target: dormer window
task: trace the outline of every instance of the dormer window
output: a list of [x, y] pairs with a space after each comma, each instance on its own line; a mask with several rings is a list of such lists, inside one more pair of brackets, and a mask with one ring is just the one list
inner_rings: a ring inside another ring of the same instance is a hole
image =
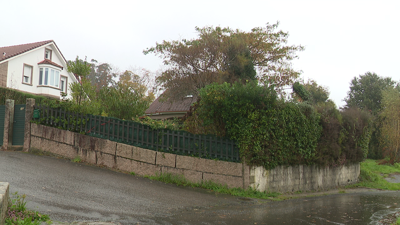
[[50, 49], [45, 49], [45, 59], [51, 60], [52, 52]]

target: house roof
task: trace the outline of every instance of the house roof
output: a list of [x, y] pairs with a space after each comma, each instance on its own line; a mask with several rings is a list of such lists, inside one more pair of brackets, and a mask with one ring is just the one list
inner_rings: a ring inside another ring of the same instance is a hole
[[38, 65], [43, 64], [49, 64], [60, 68], [63, 69], [63, 67], [62, 66], [55, 63], [50, 60], [46, 59], [38, 63]]
[[48, 41], [44, 41], [32, 43], [17, 45], [2, 47], [0, 47], [0, 62], [7, 59], [18, 55], [34, 49], [52, 42], [55, 42], [52, 40], [46, 40]]
[[183, 112], [187, 112], [190, 110], [190, 106], [197, 101], [197, 97], [196, 96], [183, 98], [181, 101], [175, 101], [171, 103], [168, 99], [162, 102], [160, 100], [161, 96], [155, 100], [145, 112], [145, 114], [159, 114], [172, 113]]

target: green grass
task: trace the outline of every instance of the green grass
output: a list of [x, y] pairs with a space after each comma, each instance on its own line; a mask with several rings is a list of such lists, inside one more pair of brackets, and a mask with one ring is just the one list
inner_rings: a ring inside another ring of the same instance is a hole
[[214, 191], [216, 193], [225, 194], [229, 194], [234, 196], [254, 198], [265, 199], [271, 199], [280, 195], [280, 193], [272, 192], [261, 192], [251, 188], [245, 190], [241, 188], [229, 188], [225, 185], [218, 184], [213, 182], [209, 181], [198, 183], [194, 183], [189, 181], [181, 175], [176, 175], [168, 173], [163, 173], [152, 176], [145, 176], [152, 180], [162, 181], [160, 182], [175, 184], [179, 186], [197, 187]]
[[80, 163], [81, 161], [81, 160], [80, 156], [76, 156], [72, 161], [76, 163]]
[[400, 225], [400, 217], [398, 217], [397, 220], [396, 224], [399, 225]]
[[396, 173], [400, 173], [400, 164], [398, 163], [391, 165], [378, 165], [376, 161], [368, 159], [361, 163], [360, 179], [359, 183], [347, 186], [348, 187], [362, 187], [378, 189], [389, 190], [400, 190], [400, 183], [390, 183], [383, 178], [386, 177], [390, 174]]
[[5, 225], [39, 225], [43, 222], [51, 223], [51, 221], [48, 215], [37, 213], [39, 212], [28, 210], [26, 207], [26, 200], [25, 202], [26, 195], [18, 195], [18, 192], [16, 192], [12, 194], [11, 201], [9, 201], [8, 207], [5, 220]]

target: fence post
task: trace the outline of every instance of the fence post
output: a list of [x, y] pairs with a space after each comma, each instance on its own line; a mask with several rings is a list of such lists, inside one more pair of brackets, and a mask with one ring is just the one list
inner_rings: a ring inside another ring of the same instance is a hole
[[24, 140], [23, 151], [26, 152], [28, 152], [30, 148], [31, 138], [31, 121], [32, 119], [35, 102], [35, 99], [31, 98], [27, 98], [26, 100], [25, 117], [25, 121]]
[[3, 142], [2, 149], [3, 150], [5, 151], [8, 150], [8, 145], [12, 143], [12, 132], [14, 117], [14, 100], [8, 99], [6, 99], [5, 113], [4, 130]]

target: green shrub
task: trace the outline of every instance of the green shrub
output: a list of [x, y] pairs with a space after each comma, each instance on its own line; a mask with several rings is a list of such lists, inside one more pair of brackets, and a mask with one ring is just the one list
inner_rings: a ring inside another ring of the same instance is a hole
[[26, 104], [26, 99], [28, 98], [34, 98], [36, 103], [48, 104], [59, 101], [58, 100], [58, 99], [35, 95], [22, 92], [13, 89], [0, 87], [0, 105], [4, 105], [6, 101], [6, 99], [13, 99], [15, 104]]

